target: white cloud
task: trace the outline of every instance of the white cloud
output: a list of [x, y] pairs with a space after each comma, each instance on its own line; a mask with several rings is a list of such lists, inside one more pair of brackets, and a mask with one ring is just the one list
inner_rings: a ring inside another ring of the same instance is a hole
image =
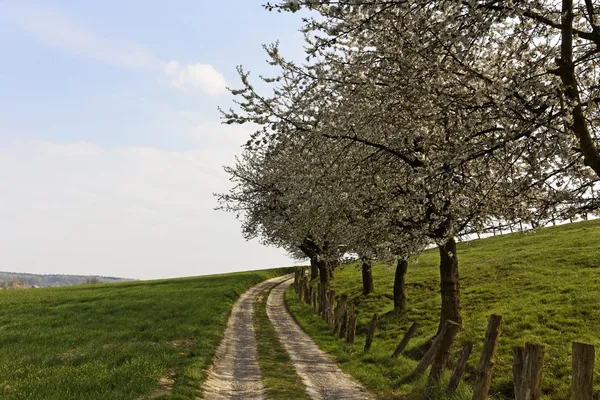
[[175, 88], [186, 91], [201, 91], [211, 95], [219, 94], [225, 91], [226, 82], [222, 74], [211, 65], [202, 63], [182, 64], [177, 61], [166, 62], [142, 46], [132, 41], [106, 37], [96, 33], [74, 18], [62, 12], [44, 7], [10, 0], [0, 3], [0, 23], [13, 26], [44, 45], [97, 60], [113, 66], [138, 69], [151, 69], [160, 71], [165, 74]]
[[178, 89], [186, 91], [199, 89], [202, 91], [212, 95], [216, 95], [225, 92], [227, 84], [223, 75], [219, 72], [210, 64], [202, 64], [198, 63], [194, 64], [182, 65], [176, 61], [170, 61], [165, 66], [165, 72], [170, 79], [172, 84]]
[[255, 242], [246, 242], [241, 238], [238, 222], [230, 215], [213, 209], [217, 203], [212, 193], [227, 190], [229, 183], [220, 166], [231, 162], [233, 152], [225, 146], [180, 152], [167, 152], [149, 148], [134, 148], [107, 149], [87, 143], [60, 144], [38, 141], [3, 141], [0, 150], [0, 239], [0, 270], [46, 273], [98, 274], [142, 278], [185, 276], [272, 267], [292, 263], [280, 250], [266, 248]]
[[114, 66], [130, 68], [159, 68], [162, 63], [160, 59], [136, 43], [117, 39], [106, 38], [96, 34], [90, 30], [83, 24], [64, 13], [48, 8], [36, 6], [19, 1], [7, 1], [0, 3], [0, 22], [14, 26], [44, 45], [57, 48], [101, 61]]

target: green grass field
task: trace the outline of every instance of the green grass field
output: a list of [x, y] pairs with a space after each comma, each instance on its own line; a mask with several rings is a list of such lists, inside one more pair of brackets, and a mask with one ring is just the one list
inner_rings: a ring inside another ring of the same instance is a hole
[[[452, 366], [459, 352], [461, 342], [472, 339], [475, 343], [466, 378], [467, 382], [456, 399], [469, 399], [468, 383], [478, 362], [488, 317], [493, 313], [504, 317], [492, 390], [495, 399], [512, 399], [511, 346], [522, 346], [529, 341], [543, 343], [546, 347], [543, 375], [543, 392], [546, 399], [566, 399], [570, 397], [571, 361], [571, 341], [580, 341], [600, 346], [600, 220], [595, 220], [542, 229], [534, 232], [498, 236], [460, 244], [458, 252], [461, 277], [463, 328], [453, 349]], [[321, 347], [335, 356], [343, 368], [385, 399], [420, 398], [424, 379], [394, 389], [395, 383], [412, 371], [422, 353], [424, 343], [434, 335], [439, 319], [438, 252], [434, 249], [421, 254], [416, 263], [410, 264], [407, 276], [408, 290], [408, 307], [401, 317], [388, 313], [393, 307], [391, 298], [394, 270], [382, 265], [374, 267], [375, 292], [366, 297], [361, 295], [361, 274], [355, 266], [338, 267], [332, 285], [338, 296], [346, 292], [356, 303], [360, 312], [356, 344], [349, 346], [331, 336], [331, 330], [314, 315], [310, 308], [298, 303], [293, 295], [287, 294], [288, 305], [303, 327]], [[389, 357], [404, 333], [413, 322], [419, 322], [422, 327], [407, 349], [407, 356], [394, 361]], [[381, 317], [371, 353], [364, 355], [362, 351], [367, 323], [376, 311]], [[595, 377], [596, 395], [600, 394], [599, 367]]]
[[84, 399], [143, 399], [147, 398], [188, 399], [195, 397], [222, 336], [232, 304], [249, 287], [268, 278], [287, 273], [288, 268], [180, 279], [45, 289], [0, 291], [0, 398], [9, 400], [16, 399], [49, 400]]

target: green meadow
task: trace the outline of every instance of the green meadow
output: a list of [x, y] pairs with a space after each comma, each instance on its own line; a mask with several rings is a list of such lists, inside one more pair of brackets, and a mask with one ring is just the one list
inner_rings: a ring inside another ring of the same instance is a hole
[[[503, 316], [502, 328], [491, 393], [496, 399], [512, 399], [512, 346], [523, 346], [527, 341], [546, 344], [543, 374], [543, 394], [545, 399], [566, 399], [570, 397], [571, 366], [571, 342], [575, 340], [600, 346], [600, 219], [541, 229], [536, 231], [497, 236], [459, 244], [458, 252], [460, 275], [463, 327], [452, 350], [451, 367], [458, 356], [463, 341], [470, 340], [475, 343], [463, 384], [454, 399], [469, 399], [474, 370], [478, 363], [489, 315], [496, 314]], [[286, 293], [289, 307], [301, 325], [321, 347], [335, 356], [341, 367], [384, 399], [421, 399], [424, 379], [398, 385], [414, 368], [437, 328], [440, 305], [439, 290], [438, 253], [436, 249], [426, 251], [409, 265], [407, 276], [408, 303], [405, 312], [398, 316], [391, 313], [394, 269], [383, 265], [374, 266], [374, 292], [365, 297], [361, 293], [361, 274], [356, 265], [337, 267], [332, 285], [337, 296], [346, 293], [359, 309], [356, 344], [349, 345], [331, 335], [331, 329], [312, 313], [311, 308], [299, 303], [291, 293]], [[403, 355], [396, 361], [389, 357], [405, 332], [414, 321], [422, 325]], [[375, 311], [381, 317], [370, 354], [362, 354], [367, 324]], [[595, 376], [596, 395], [600, 394], [600, 379], [598, 366]]]
[[0, 291], [0, 398], [9, 400], [16, 399], [49, 400], [84, 399], [188, 399], [196, 397], [214, 353], [222, 337], [233, 302], [249, 287], [266, 279], [286, 273], [288, 269], [265, 270], [179, 279], [42, 289], [10, 290]]
[[[288, 268], [201, 277], [60, 288], [0, 291], [0, 399], [191, 399], [197, 397], [216, 348], [221, 339], [232, 304], [249, 287], [268, 278], [287, 273]], [[571, 341], [580, 341], [600, 346], [600, 224], [599, 220], [577, 223], [461, 243], [458, 251], [461, 279], [463, 327], [454, 346], [450, 364], [454, 363], [464, 341], [471, 340], [475, 345], [464, 380], [454, 399], [468, 400], [489, 314], [504, 317], [492, 385], [492, 399], [512, 399], [511, 348], [530, 341], [546, 344], [543, 377], [544, 399], [564, 399], [569, 397], [571, 366]], [[332, 285], [338, 295], [347, 294], [359, 310], [356, 344], [349, 345], [331, 334], [331, 329], [291, 293], [287, 293], [288, 306], [301, 325], [323, 349], [332, 354], [346, 371], [383, 399], [420, 399], [426, 376], [411, 382], [400, 382], [413, 370], [437, 328], [439, 313], [438, 253], [432, 248], [410, 263], [407, 276], [408, 298], [407, 308], [400, 316], [392, 313], [392, 289], [394, 269], [385, 265], [374, 266], [375, 291], [366, 297], [361, 294], [361, 273], [355, 264], [337, 267]], [[301, 383], [265, 314], [266, 294], [257, 300], [255, 318], [261, 367], [268, 395], [273, 398], [287, 398], [291, 392], [306, 397]], [[393, 361], [390, 356], [403, 334], [414, 321], [422, 326], [403, 355]], [[375, 311], [380, 317], [371, 353], [362, 353], [367, 325]], [[600, 395], [600, 376], [596, 373], [597, 391]]]

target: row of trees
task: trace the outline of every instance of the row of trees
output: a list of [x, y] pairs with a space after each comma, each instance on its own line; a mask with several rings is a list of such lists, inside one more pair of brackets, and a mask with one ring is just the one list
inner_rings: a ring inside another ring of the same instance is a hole
[[28, 282], [24, 280], [14, 279], [12, 280], [0, 280], [0, 289], [16, 289], [20, 288], [29, 287]]
[[405, 303], [404, 278], [409, 258], [434, 243], [440, 251], [441, 327], [446, 319], [461, 323], [458, 257], [455, 238], [462, 234], [484, 232], [492, 225], [524, 222], [534, 225], [557, 217], [562, 219], [597, 210], [596, 183], [600, 174], [598, 139], [600, 92], [597, 61], [600, 50], [600, 7], [591, 0], [578, 1], [428, 0], [290, 0], [264, 6], [269, 10], [292, 12], [308, 9], [302, 28], [306, 39], [306, 61], [301, 64], [283, 58], [277, 45], [264, 46], [271, 65], [278, 70], [274, 77], [260, 77], [260, 86], [270, 85], [271, 89], [257, 90], [246, 71], [239, 67], [242, 87], [232, 91], [238, 106], [222, 113], [229, 124], [256, 123], [259, 127], [234, 165], [226, 168], [235, 186], [227, 193], [219, 195], [221, 208], [236, 213], [242, 221], [244, 235], [287, 250], [296, 257], [310, 259], [312, 278], [327, 282], [343, 256], [354, 255], [362, 260], [363, 294], [372, 291], [371, 263], [375, 260], [397, 260], [394, 290], [394, 309], [401, 311]]

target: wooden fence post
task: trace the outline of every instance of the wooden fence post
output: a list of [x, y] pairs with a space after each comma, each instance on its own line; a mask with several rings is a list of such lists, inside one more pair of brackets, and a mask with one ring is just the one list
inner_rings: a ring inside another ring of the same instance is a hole
[[595, 350], [593, 345], [575, 342], [572, 342], [572, 377], [571, 400], [593, 400], [593, 380], [594, 370]]
[[357, 315], [355, 310], [354, 307], [353, 307], [349, 315], [349, 317], [347, 329], [347, 343], [351, 343], [350, 344], [354, 343], [355, 337], [356, 325]]
[[438, 347], [442, 337], [444, 337], [449, 324], [445, 323], [442, 328], [441, 332], [435, 337], [430, 346], [423, 356], [415, 369], [411, 375], [406, 379], [410, 380], [419, 376], [422, 375], [432, 362], [437, 352]]
[[457, 390], [458, 386], [463, 374], [467, 363], [469, 358], [472, 351], [473, 343], [469, 341], [464, 343], [462, 351], [457, 362], [450, 378], [448, 384], [446, 391], [447, 394], [452, 394]]
[[451, 320], [446, 320], [445, 323], [446, 328], [444, 334], [439, 341], [433, 360], [429, 376], [426, 385], [425, 392], [427, 396], [431, 396], [435, 388], [439, 383], [445, 367], [449, 358], [451, 348], [455, 337], [461, 325]]
[[491, 315], [488, 320], [488, 325], [481, 356], [479, 363], [473, 391], [472, 400], [486, 400], [491, 384], [492, 373], [495, 365], [495, 356], [497, 348], [497, 344], [501, 329], [501, 323], [502, 317], [497, 315]]
[[320, 314], [321, 304], [321, 294], [322, 290], [321, 287], [322, 285], [320, 281], [317, 286], [317, 313]]
[[531, 343], [526, 343], [525, 348], [525, 360], [523, 368], [521, 387], [519, 396], [519, 400], [540, 400], [541, 396], [542, 367], [545, 350], [545, 346], [541, 344]]
[[347, 307], [346, 307], [343, 312], [341, 319], [339, 330], [339, 337], [341, 338], [345, 338], [347, 334], [348, 316], [348, 311]]
[[320, 315], [323, 320], [325, 320], [326, 312], [327, 314], [328, 298], [328, 292], [326, 287], [323, 287], [322, 299], [322, 305]]
[[303, 282], [304, 296], [304, 300], [306, 304], [310, 305], [312, 296], [311, 295], [311, 288], [308, 276], [305, 276]]
[[305, 301], [305, 286], [304, 277], [301, 277], [300, 281], [299, 282], [299, 300], [303, 302]]
[[313, 311], [315, 313], [317, 313], [317, 292], [319, 291], [314, 291], [313, 289], [312, 293]]
[[329, 286], [328, 284], [324, 284], [323, 286], [322, 284], [322, 294], [321, 292], [322, 300], [322, 306], [320, 312], [321, 318], [326, 321], [327, 312], [329, 297], [328, 299], [329, 290]]
[[373, 316], [368, 328], [368, 329], [364, 350], [365, 353], [369, 352], [372, 344], [374, 333], [376, 329], [378, 319], [378, 315], [376, 312]]
[[523, 372], [524, 361], [525, 357], [524, 353], [525, 351], [523, 347], [512, 347], [513, 358], [513, 362], [512, 366], [514, 383], [514, 390], [515, 400], [520, 400], [520, 394]]
[[322, 317], [324, 315], [324, 311], [326, 306], [326, 292], [327, 288], [325, 283], [319, 283], [319, 295], [318, 293], [319, 299], [319, 315]]
[[294, 268], [294, 281], [293, 286], [296, 293], [298, 292], [298, 277], [299, 273], [298, 272], [298, 268]]
[[335, 299], [335, 295], [336, 291], [334, 290], [330, 290], [329, 292], [327, 306], [327, 312], [325, 318], [326, 322], [331, 326], [332, 326], [334, 321], [335, 303], [334, 305]]
[[415, 334], [418, 329], [420, 325], [416, 322], [412, 324], [412, 325], [409, 329], [405, 334], [403, 338], [396, 348], [391, 357], [393, 358], [397, 358], [402, 352], [406, 347], [409, 342]]
[[340, 331], [343, 314], [345, 313], [346, 309], [347, 296], [346, 295], [342, 295], [342, 296], [338, 301], [337, 307], [335, 308], [334, 319], [334, 328], [333, 333], [334, 335], [338, 333]]

